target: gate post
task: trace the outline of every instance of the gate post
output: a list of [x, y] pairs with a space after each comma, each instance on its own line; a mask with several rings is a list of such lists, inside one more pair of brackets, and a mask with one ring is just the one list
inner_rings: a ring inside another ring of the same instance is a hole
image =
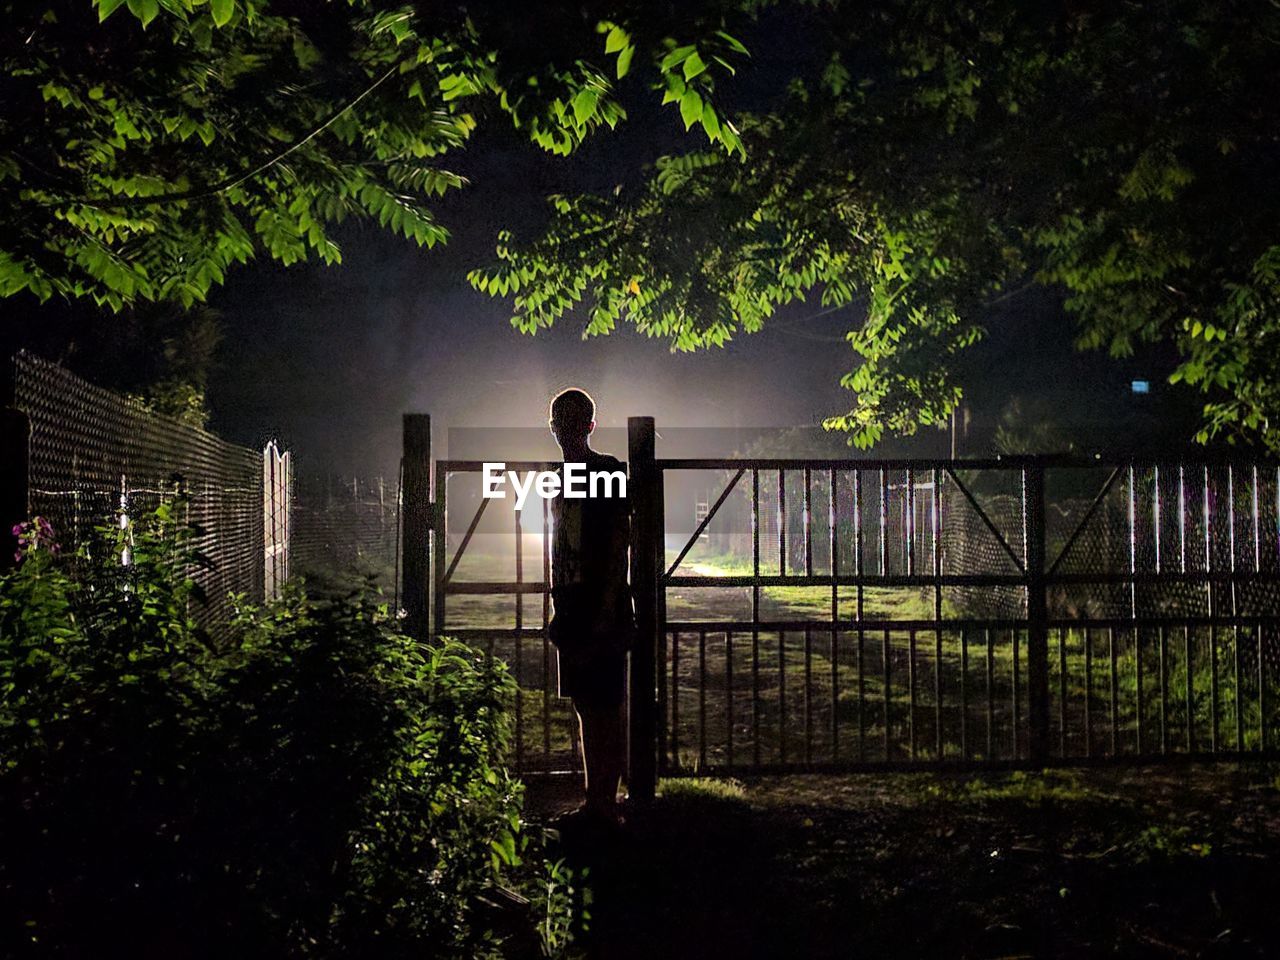
[[1029, 756], [1034, 763], [1043, 764], [1049, 760], [1050, 723], [1046, 570], [1045, 468], [1042, 460], [1038, 459], [1023, 468], [1023, 502], [1024, 558], [1027, 581], [1028, 649], [1028, 682]]
[[660, 486], [655, 453], [655, 423], [653, 417], [630, 417], [628, 421], [628, 498], [631, 509], [631, 547], [630, 580], [636, 607], [637, 639], [631, 654], [628, 731], [629, 735], [628, 791], [637, 802], [652, 801], [656, 790], [657, 716], [655, 663], [661, 623], [657, 615], [659, 594], [659, 568], [662, 561], [662, 505], [659, 499]]
[[429, 634], [429, 594], [431, 578], [431, 549], [430, 536], [432, 527], [431, 480], [431, 440], [430, 417], [425, 414], [404, 414], [403, 419], [403, 481], [401, 495], [403, 560], [402, 565], [402, 592], [405, 615], [405, 632], [416, 640], [427, 641]]

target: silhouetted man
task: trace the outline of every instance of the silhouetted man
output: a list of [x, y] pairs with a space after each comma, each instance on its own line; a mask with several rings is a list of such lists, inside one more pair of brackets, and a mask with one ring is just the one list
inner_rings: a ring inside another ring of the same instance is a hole
[[[624, 693], [626, 653], [635, 629], [628, 580], [629, 511], [626, 496], [619, 496], [618, 485], [588, 484], [586, 497], [573, 498], [562, 495], [552, 498], [552, 596], [555, 609], [549, 632], [558, 652], [560, 696], [571, 698], [580, 723], [584, 756], [586, 801], [581, 812], [586, 818], [618, 824], [617, 794], [625, 763]], [[550, 406], [550, 428], [563, 453], [565, 464], [585, 464], [587, 474], [622, 472], [621, 461], [590, 449], [589, 438], [595, 427], [595, 403], [589, 395], [580, 389], [567, 389], [554, 397]]]

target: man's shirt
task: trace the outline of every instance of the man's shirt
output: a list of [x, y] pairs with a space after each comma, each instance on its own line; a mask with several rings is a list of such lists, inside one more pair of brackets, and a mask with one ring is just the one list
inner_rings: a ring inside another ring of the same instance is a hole
[[[561, 495], [552, 499], [552, 591], [558, 618], [597, 620], [606, 614], [610, 620], [624, 613], [630, 615], [629, 593], [627, 587], [627, 551], [629, 524], [629, 504], [616, 482], [606, 485], [614, 496], [592, 496], [591, 473], [624, 472], [623, 465], [617, 458], [593, 452], [586, 459], [586, 498], [571, 498]], [[607, 612], [601, 606], [610, 597], [615, 609]], [[602, 480], [599, 491], [603, 494], [606, 484]]]

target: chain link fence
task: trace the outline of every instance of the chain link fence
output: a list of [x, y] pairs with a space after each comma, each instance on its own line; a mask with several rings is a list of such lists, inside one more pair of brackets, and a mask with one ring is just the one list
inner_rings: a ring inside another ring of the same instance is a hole
[[369, 479], [313, 476], [298, 484], [291, 518], [290, 545], [292, 572], [307, 578], [315, 587], [340, 587], [357, 579], [371, 578], [393, 600], [398, 581], [400, 502], [399, 483], [380, 477]]
[[[212, 433], [151, 412], [140, 402], [86, 382], [61, 366], [24, 352], [11, 359], [12, 396], [1, 398], [29, 423], [25, 485], [28, 513], [48, 519], [63, 550], [87, 542], [96, 528], [123, 522], [154, 508], [180, 491], [188, 498], [194, 550], [204, 559], [190, 571], [204, 599], [191, 614], [215, 637], [229, 618], [232, 593], [259, 602], [267, 596], [264, 526], [272, 525], [275, 544], [273, 571], [283, 576], [287, 568], [287, 541], [281, 537], [281, 517], [287, 514], [287, 458], [282, 462], [286, 474], [264, 488], [264, 452], [227, 442]], [[20, 470], [19, 457], [6, 457], [5, 471]], [[266, 455], [279, 457], [272, 444]]]

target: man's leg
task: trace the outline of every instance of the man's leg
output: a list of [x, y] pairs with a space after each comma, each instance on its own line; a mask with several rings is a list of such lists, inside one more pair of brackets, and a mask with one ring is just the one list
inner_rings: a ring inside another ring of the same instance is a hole
[[586, 802], [587, 809], [612, 816], [616, 814], [617, 793], [625, 768], [625, 722], [623, 706], [620, 702], [617, 706], [575, 705], [579, 717], [583, 744]]

